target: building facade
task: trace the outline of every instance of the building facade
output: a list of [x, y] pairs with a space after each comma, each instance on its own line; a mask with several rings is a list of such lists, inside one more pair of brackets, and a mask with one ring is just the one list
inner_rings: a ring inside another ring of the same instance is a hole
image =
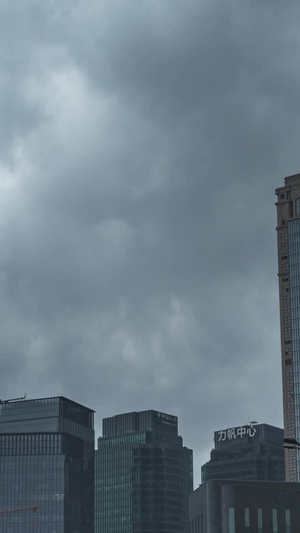
[[212, 480], [202, 485], [190, 495], [190, 533], [297, 533], [300, 529], [300, 483], [293, 484], [272, 482], [238, 481], [230, 480], [222, 481]]
[[151, 410], [118, 415], [103, 420], [103, 436], [98, 439], [98, 448], [95, 461], [95, 533], [188, 533], [188, 497], [193, 488], [193, 474], [192, 451], [183, 446], [182, 438], [178, 435], [178, 426], [177, 417]]
[[209, 480], [220, 479], [232, 479], [266, 481], [285, 481], [284, 450], [282, 446], [283, 442], [283, 429], [266, 424], [250, 424], [244, 426], [229, 428], [214, 432], [214, 448], [211, 452], [211, 460], [202, 466], [201, 472], [202, 484]]
[[63, 397], [54, 397], [32, 400], [0, 402], [0, 531], [7, 533], [27, 533], [35, 531], [42, 533], [94, 533], [94, 446], [93, 411]]
[[[280, 312], [281, 345], [284, 425], [285, 437], [300, 439], [300, 173], [286, 178], [283, 187], [276, 189], [277, 201], [277, 232], [278, 254], [278, 269]], [[286, 481], [300, 481], [299, 450], [286, 450], [285, 462], [286, 466]]]

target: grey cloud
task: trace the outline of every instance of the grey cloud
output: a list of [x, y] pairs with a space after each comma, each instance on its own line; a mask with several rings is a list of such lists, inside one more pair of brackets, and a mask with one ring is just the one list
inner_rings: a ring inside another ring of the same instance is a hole
[[89, 2], [52, 2], [44, 5], [32, 0], [26, 4], [1, 4], [1, 59], [0, 194], [1, 377], [1, 397], [14, 397], [26, 391], [32, 396], [64, 394], [97, 409], [97, 433], [101, 417], [127, 410], [155, 408], [179, 415], [181, 433], [196, 455], [195, 483], [199, 482], [199, 464], [207, 459], [214, 430], [252, 420], [281, 424], [280, 367], [277, 298], [274, 189], [281, 184], [284, 176], [298, 171], [298, 136], [299, 78], [294, 59], [300, 44], [295, 25], [299, 5], [262, 2], [219, 4], [215, 2]]

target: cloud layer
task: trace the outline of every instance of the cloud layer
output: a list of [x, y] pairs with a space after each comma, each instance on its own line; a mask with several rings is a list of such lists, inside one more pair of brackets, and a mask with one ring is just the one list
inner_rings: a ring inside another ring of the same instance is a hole
[[96, 409], [96, 428], [99, 435], [101, 418], [126, 411], [152, 408], [178, 415], [184, 442], [195, 450], [195, 484], [200, 483], [200, 465], [207, 460], [215, 430], [253, 420], [282, 425], [274, 192], [285, 176], [299, 172], [299, 34], [296, 24], [300, 7], [295, 1], [283, 6], [279, 1], [219, 2], [165, 0], [89, 1], [12, 2], [4, 0], [0, 3], [0, 182], [1, 398], [14, 397], [26, 391], [32, 397], [61, 394]]

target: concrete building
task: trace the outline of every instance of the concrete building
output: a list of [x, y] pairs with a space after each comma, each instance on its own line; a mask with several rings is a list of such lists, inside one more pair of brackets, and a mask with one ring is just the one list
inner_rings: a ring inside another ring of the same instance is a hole
[[214, 448], [211, 452], [211, 460], [202, 466], [201, 473], [202, 483], [215, 479], [232, 479], [264, 481], [284, 481], [285, 477], [283, 439], [283, 429], [266, 424], [255, 424], [257, 423], [237, 427], [229, 428], [214, 432]]
[[32, 400], [14, 401], [0, 401], [0, 531], [4, 533], [28, 533], [32, 531], [47, 533], [94, 533], [94, 446], [93, 411], [64, 397], [53, 397]]
[[232, 480], [220, 481], [214, 480], [203, 484], [190, 495], [189, 511], [190, 515], [190, 533], [297, 533], [300, 529], [300, 483], [293, 484], [272, 482], [236, 481]]
[[[299, 369], [300, 359], [300, 226], [300, 174], [284, 178], [284, 186], [276, 189], [277, 201], [277, 226], [278, 264], [281, 341], [283, 398], [284, 428], [285, 437], [300, 439], [300, 373]], [[300, 481], [300, 475], [299, 450], [287, 450], [285, 455], [286, 481]]]
[[98, 439], [98, 450], [96, 450], [95, 473], [95, 533], [188, 533], [188, 497], [193, 488], [193, 474], [192, 451], [183, 446], [182, 438], [178, 434], [178, 422], [176, 416], [149, 410], [118, 415], [103, 420], [103, 436]]

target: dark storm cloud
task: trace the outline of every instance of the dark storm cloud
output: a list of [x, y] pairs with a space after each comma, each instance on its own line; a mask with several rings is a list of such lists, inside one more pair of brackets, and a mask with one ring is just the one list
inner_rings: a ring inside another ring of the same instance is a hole
[[31, 397], [64, 394], [97, 410], [97, 432], [102, 418], [127, 410], [155, 408], [179, 415], [181, 434], [196, 453], [195, 483], [199, 482], [199, 464], [208, 458], [214, 429], [241, 424], [252, 419], [281, 425], [280, 367], [276, 269], [274, 188], [282, 184], [283, 176], [298, 172], [299, 106], [299, 76], [297, 66], [299, 39], [295, 23], [300, 14], [297, 3], [244, 2], [144, 1], [111, 2], [52, 1], [45, 4], [32, 0], [25, 3], [1, 2], [0, 126], [1, 250], [1, 397], [14, 397], [26, 390]]

